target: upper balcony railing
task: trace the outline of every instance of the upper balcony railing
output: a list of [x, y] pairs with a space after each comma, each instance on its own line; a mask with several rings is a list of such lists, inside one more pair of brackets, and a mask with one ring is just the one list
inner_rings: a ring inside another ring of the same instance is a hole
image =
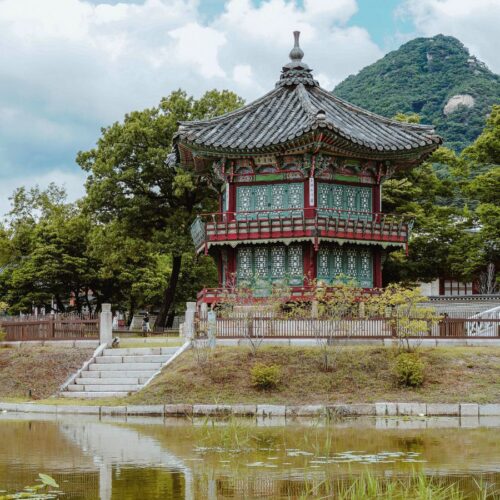
[[353, 211], [325, 208], [301, 208], [299, 209], [285, 209], [244, 212], [222, 212], [199, 215], [191, 227], [191, 234], [197, 251], [207, 250], [211, 245], [234, 241], [277, 240], [295, 238], [304, 239], [311, 238], [318, 244], [320, 239], [343, 239], [351, 241], [369, 241], [384, 244], [406, 244], [414, 222], [402, 216], [375, 212]]

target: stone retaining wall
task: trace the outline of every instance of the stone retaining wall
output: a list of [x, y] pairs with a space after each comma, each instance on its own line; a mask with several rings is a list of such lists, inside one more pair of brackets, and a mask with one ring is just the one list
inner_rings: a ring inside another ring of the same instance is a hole
[[100, 344], [99, 340], [35, 340], [33, 341], [4, 341], [0, 342], [0, 347], [17, 347], [38, 346], [67, 347], [90, 348], [97, 348]]
[[436, 416], [477, 417], [500, 416], [500, 403], [488, 404], [462, 403], [451, 404], [423, 403], [405, 403], [381, 402], [372, 404], [293, 405], [245, 404], [224, 405], [218, 404], [197, 404], [193, 405], [183, 404], [148, 405], [105, 406], [51, 405], [32, 403], [0, 403], [0, 412], [18, 412], [72, 414], [115, 415], [145, 415], [169, 417], [174, 416], [227, 416], [284, 417], [288, 418], [303, 417], [343, 417], [366, 416], [388, 417], [393, 416]]

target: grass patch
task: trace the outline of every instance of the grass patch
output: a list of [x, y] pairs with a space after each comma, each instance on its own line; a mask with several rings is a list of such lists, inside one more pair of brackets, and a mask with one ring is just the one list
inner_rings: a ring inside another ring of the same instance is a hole
[[[89, 348], [78, 348], [54, 346], [21, 346], [23, 347], [0, 348], [0, 399], [5, 401], [9, 400], [18, 401], [34, 399], [39, 400], [50, 396], [55, 393], [68, 377], [81, 367], [85, 360], [90, 358], [95, 349]], [[28, 395], [31, 390], [31, 397]]]
[[[461, 347], [421, 349], [420, 354], [425, 366], [424, 383], [418, 388], [400, 387], [393, 373], [394, 362], [397, 352], [394, 348], [365, 346], [346, 346], [340, 349], [335, 358], [333, 369], [325, 372], [320, 348], [306, 348], [267, 346], [260, 349], [255, 358], [245, 347], [217, 347], [208, 363], [200, 366], [193, 351], [188, 351], [176, 360], [145, 389], [127, 399], [127, 403], [148, 404], [175, 403], [272, 403], [283, 404], [358, 403], [382, 401], [414, 401], [447, 403], [462, 402], [491, 403], [500, 401], [500, 349], [495, 347]], [[257, 363], [279, 366], [282, 374], [281, 383], [273, 390], [261, 391], [252, 384], [251, 370]]]

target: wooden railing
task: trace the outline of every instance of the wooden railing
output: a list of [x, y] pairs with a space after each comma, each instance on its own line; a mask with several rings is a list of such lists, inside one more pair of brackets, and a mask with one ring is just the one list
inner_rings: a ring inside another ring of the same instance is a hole
[[48, 340], [99, 339], [99, 319], [97, 316], [67, 315], [47, 315], [45, 316], [36, 316], [12, 318], [5, 320], [0, 320], [0, 329], [6, 333], [6, 341]]
[[[239, 303], [241, 305], [257, 303], [266, 301], [272, 293], [272, 284], [270, 283], [266, 288], [259, 289], [260, 295], [256, 294], [254, 289], [247, 290], [239, 288], [224, 287], [216, 288], [203, 288], [197, 295], [197, 302], [210, 304], [227, 302], [232, 303]], [[287, 288], [286, 292], [288, 295], [283, 297], [284, 301], [310, 301], [315, 298], [319, 290], [318, 286], [308, 285], [292, 286]], [[381, 289], [371, 288], [364, 288], [360, 294], [364, 296], [377, 295], [381, 293]], [[324, 293], [326, 297], [337, 289], [335, 285], [324, 287]]]
[[[295, 319], [283, 317], [276, 317], [236, 315], [235, 317], [221, 318], [216, 318], [216, 337], [221, 338], [267, 338], [271, 339], [288, 338], [332, 338], [397, 338], [399, 330], [398, 318], [372, 318], [366, 319], [354, 318], [332, 319], [299, 318]], [[410, 337], [418, 338], [500, 338], [500, 320], [488, 320], [446, 318], [436, 323], [423, 321], [423, 329]], [[207, 320], [200, 318], [196, 322], [198, 336], [204, 336], [209, 328]], [[416, 318], [420, 322], [422, 318]]]
[[191, 234], [197, 250], [205, 249], [215, 242], [280, 239], [293, 237], [304, 238], [332, 238], [354, 240], [367, 240], [381, 242], [388, 242], [403, 245], [407, 243], [414, 222], [403, 216], [373, 212], [352, 211], [326, 208], [302, 208], [300, 209], [286, 209], [245, 212], [223, 212], [207, 214], [202, 214], [196, 218], [191, 227]]

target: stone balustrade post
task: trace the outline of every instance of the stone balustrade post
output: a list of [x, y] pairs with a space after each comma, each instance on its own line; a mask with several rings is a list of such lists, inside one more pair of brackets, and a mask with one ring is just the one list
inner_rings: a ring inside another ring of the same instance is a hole
[[184, 336], [186, 340], [190, 340], [194, 339], [195, 333], [195, 322], [196, 306], [196, 302], [187, 302], [186, 304], [185, 321], [183, 325], [182, 331]]
[[317, 300], [313, 300], [311, 304], [311, 317], [314, 319], [318, 319], [319, 314], [318, 305], [319, 305]]
[[101, 306], [100, 322], [99, 335], [101, 344], [106, 344], [110, 347], [113, 339], [112, 334], [112, 319], [111, 304], [106, 303]]
[[200, 319], [207, 320], [208, 314], [208, 304], [206, 303], [202, 303], [200, 307]]

